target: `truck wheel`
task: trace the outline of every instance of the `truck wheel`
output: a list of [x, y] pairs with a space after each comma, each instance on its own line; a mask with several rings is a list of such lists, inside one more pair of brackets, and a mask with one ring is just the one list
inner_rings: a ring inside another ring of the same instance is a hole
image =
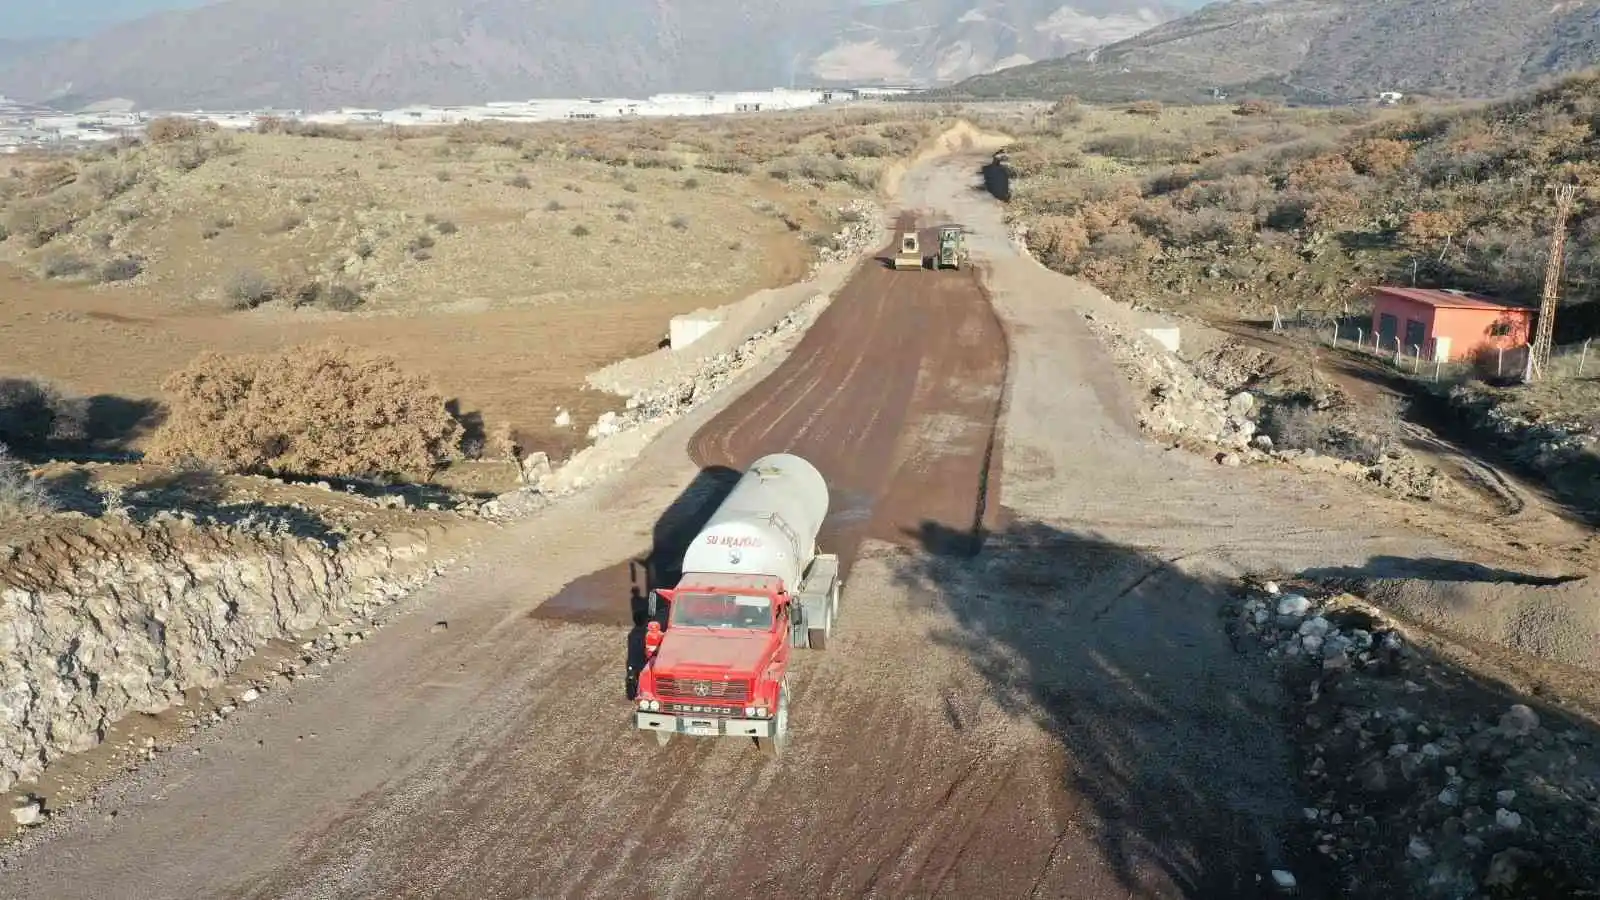
[[775, 758], [782, 755], [788, 741], [788, 694], [786, 686], [780, 690], [779, 701], [773, 717], [774, 733], [772, 737], [757, 740], [758, 749], [763, 755]]

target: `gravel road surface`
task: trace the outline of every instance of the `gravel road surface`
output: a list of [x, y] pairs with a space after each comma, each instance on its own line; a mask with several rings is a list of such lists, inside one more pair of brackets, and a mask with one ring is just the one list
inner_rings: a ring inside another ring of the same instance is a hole
[[[506, 531], [471, 562], [412, 598], [416, 613], [382, 630], [317, 680], [267, 697], [194, 744], [163, 755], [9, 855], [0, 891], [14, 897], [681, 897], [820, 896], [1079, 897], [1254, 897], [1272, 868], [1294, 866], [1282, 842], [1297, 809], [1277, 682], [1231, 649], [1216, 619], [1226, 578], [1246, 569], [1360, 565], [1373, 557], [1447, 557], [1464, 551], [1405, 526], [1406, 509], [1336, 480], [1222, 467], [1148, 442], [1133, 425], [1129, 392], [1080, 318], [1084, 311], [1135, 328], [1138, 316], [1016, 254], [969, 158], [924, 165], [904, 177], [903, 203], [924, 227], [951, 219], [967, 223], [980, 270], [894, 272], [869, 259], [792, 353], [764, 364], [764, 381], [675, 423], [625, 476]], [[740, 741], [646, 741], [632, 728], [624, 686], [632, 619], [628, 592], [671, 565], [668, 552], [737, 466], [775, 449], [812, 458], [837, 492], [823, 542], [852, 560], [837, 639], [826, 652], [800, 654], [789, 754], [770, 762]]]

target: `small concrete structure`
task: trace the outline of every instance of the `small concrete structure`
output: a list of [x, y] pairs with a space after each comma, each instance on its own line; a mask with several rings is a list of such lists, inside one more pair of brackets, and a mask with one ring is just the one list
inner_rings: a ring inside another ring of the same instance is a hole
[[1176, 327], [1167, 328], [1145, 328], [1143, 332], [1171, 352], [1178, 353], [1180, 344], [1180, 329]]
[[716, 329], [723, 321], [713, 313], [692, 313], [672, 318], [669, 327], [669, 344], [673, 351], [681, 350], [691, 345]]

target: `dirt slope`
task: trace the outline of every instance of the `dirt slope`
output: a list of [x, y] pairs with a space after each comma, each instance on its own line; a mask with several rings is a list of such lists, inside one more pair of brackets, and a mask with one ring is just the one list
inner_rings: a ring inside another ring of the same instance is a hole
[[[676, 425], [618, 482], [509, 530], [472, 564], [416, 597], [417, 615], [384, 630], [306, 690], [262, 700], [194, 750], [169, 753], [8, 857], [0, 894], [63, 897], [587, 896], [744, 897], [771, 891], [808, 896], [1254, 896], [1268, 867], [1289, 864], [1280, 844], [1296, 808], [1275, 683], [1242, 662], [1216, 626], [1220, 578], [1246, 567], [1357, 565], [1378, 554], [1446, 557], [1461, 550], [1406, 529], [1401, 510], [1340, 483], [1217, 466], [1148, 444], [1130, 425], [1127, 391], [1078, 315], [1122, 316], [1104, 297], [1019, 258], [1005, 241], [996, 209], [973, 193], [971, 163], [941, 163], [910, 172], [903, 186], [910, 203], [971, 224], [1010, 343], [1009, 355], [970, 273], [887, 273], [868, 263], [786, 362], [744, 399], [704, 407]], [[774, 764], [735, 742], [644, 742], [629, 726], [624, 689], [627, 628], [532, 613], [566, 584], [643, 553], [687, 518], [716, 482], [683, 452], [687, 444], [709, 465], [785, 448], [814, 455], [840, 486], [832, 540], [862, 535], [835, 646], [798, 663], [792, 752]], [[977, 558], [969, 551], [996, 389], [1007, 371], [1000, 497], [1011, 514]]]

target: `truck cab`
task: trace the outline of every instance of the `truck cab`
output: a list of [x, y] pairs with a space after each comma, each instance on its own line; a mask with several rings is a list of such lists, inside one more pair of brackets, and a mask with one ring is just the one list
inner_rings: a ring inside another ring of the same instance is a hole
[[787, 729], [786, 673], [791, 650], [793, 600], [777, 577], [757, 575], [707, 576], [690, 573], [672, 590], [655, 592], [668, 607], [663, 629], [660, 619], [651, 619], [645, 639], [646, 660], [638, 681], [638, 727], [656, 732], [659, 740], [679, 732], [695, 736], [729, 736], [780, 741]]

